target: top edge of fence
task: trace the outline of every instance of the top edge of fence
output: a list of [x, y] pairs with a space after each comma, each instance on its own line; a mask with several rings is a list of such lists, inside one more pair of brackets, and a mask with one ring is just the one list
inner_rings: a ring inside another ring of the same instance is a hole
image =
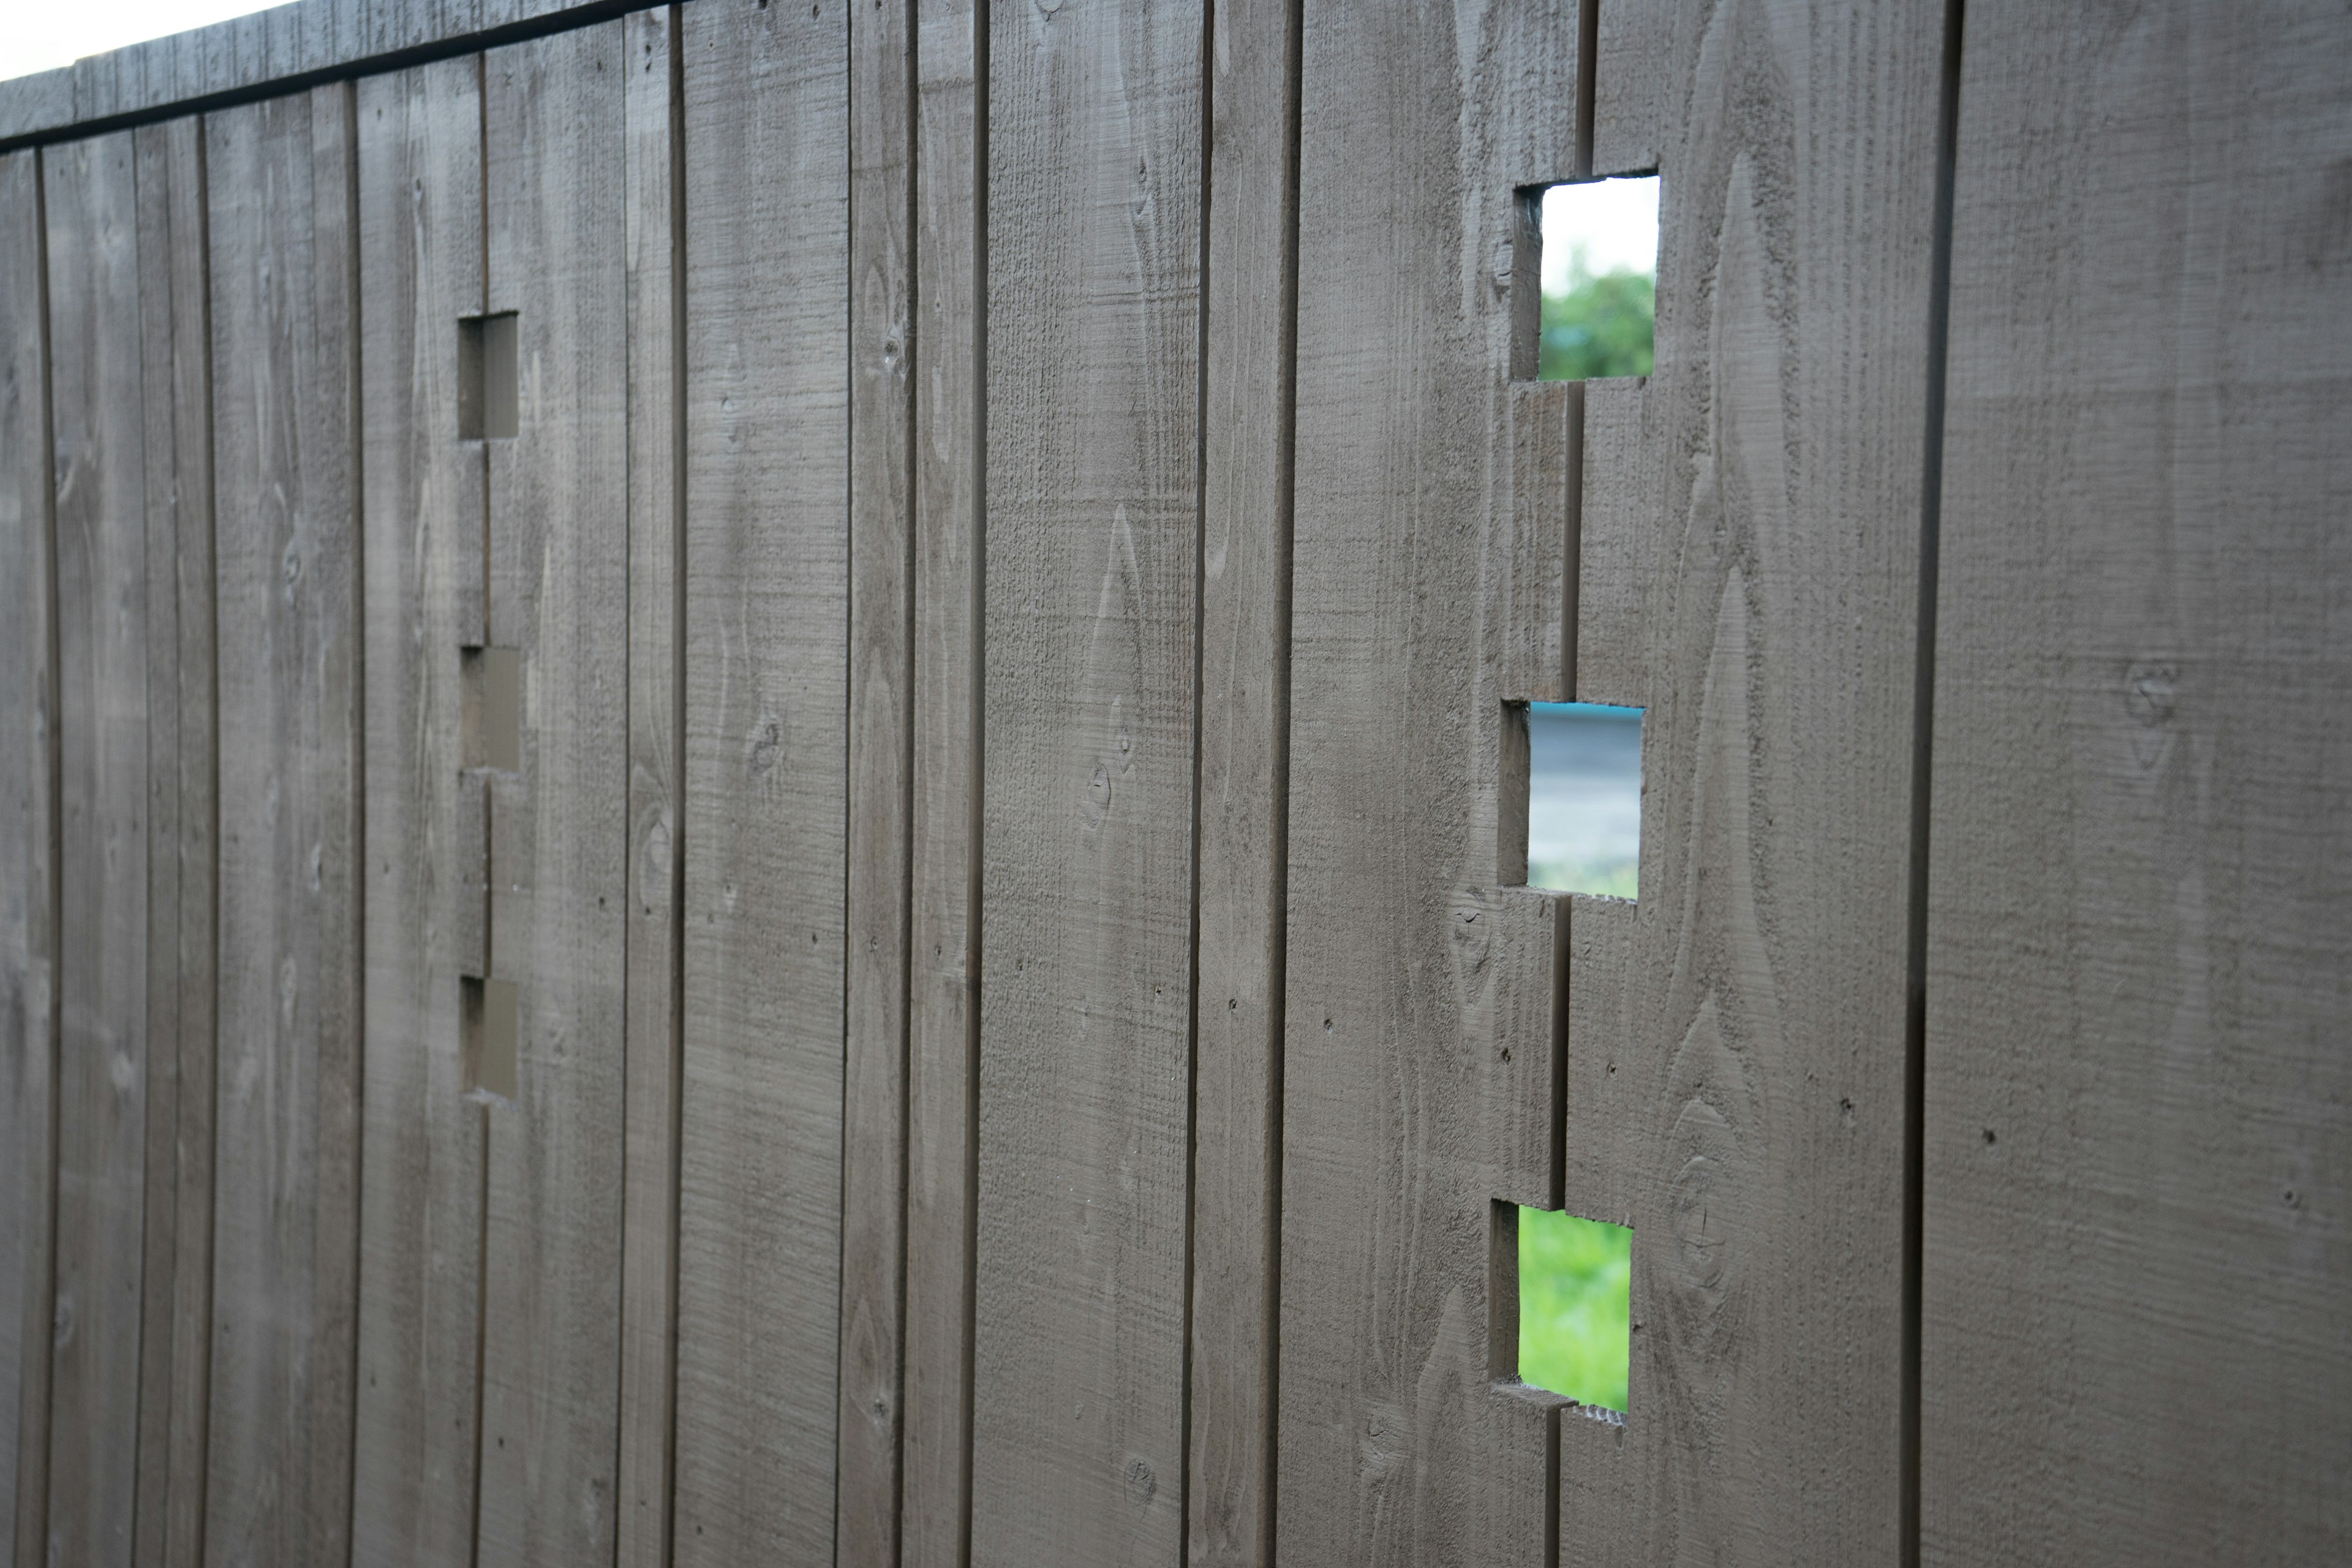
[[472, 50], [648, 8], [661, 0], [295, 0], [289, 4], [79, 59], [73, 65], [0, 81], [0, 149], [89, 135]]

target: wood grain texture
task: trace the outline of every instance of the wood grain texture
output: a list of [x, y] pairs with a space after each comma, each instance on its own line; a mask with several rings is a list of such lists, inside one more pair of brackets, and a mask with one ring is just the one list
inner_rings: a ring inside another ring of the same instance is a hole
[[1641, 708], [1646, 685], [1644, 603], [1657, 572], [1656, 556], [1665, 534], [1649, 508], [1643, 456], [1643, 377], [1596, 379], [1583, 383], [1576, 607], [1572, 631], [1576, 647], [1572, 688], [1575, 701]]
[[1589, 176], [1600, 177], [1656, 171], [1667, 117], [1675, 111], [1670, 86], [1674, 60], [1671, 39], [1675, 19], [1674, 0], [1585, 0], [1598, 6], [1592, 79], [1593, 98]]
[[178, 645], [172, 671], [179, 710], [177, 743], [177, 1032], [179, 1102], [173, 1149], [176, 1201], [163, 1561], [176, 1568], [198, 1568], [205, 1534], [212, 1305], [216, 1037], [217, 783], [215, 561], [207, 210], [201, 118], [187, 117], [170, 122], [160, 133], [170, 180], [170, 371]]
[[14, 1565], [45, 1562], [52, 1308], [52, 1243], [58, 1038], [57, 718], [53, 499], [41, 153], [0, 153], [0, 719], [9, 741], [0, 747], [0, 1542]]
[[617, 1564], [622, 1568], [665, 1568], [668, 1560], [675, 1334], [679, 898], [678, 807], [682, 739], [678, 397], [676, 153], [676, 8], [660, 5], [624, 20], [625, 230], [627, 288], [628, 702], [627, 1013]]
[[906, 1079], [914, 584], [912, 524], [913, 270], [911, 247], [913, 4], [898, 0], [852, 7], [849, 64], [851, 451], [846, 1015], [836, 1563], [892, 1563], [898, 1537], [905, 1197]]
[[[1571, 1000], [1569, 1165], [1591, 1181], [1597, 1139], [1633, 1163], [1623, 1184], [1582, 1188], [1580, 1206], [1608, 1209], [1622, 1191], [1634, 1234], [1631, 1410], [1619, 1450], [1571, 1422], [1563, 1441], [1562, 1553], [1572, 1561], [1890, 1561], [1901, 1552], [1902, 1287], [1911, 763], [1941, 30], [1935, 12], [1743, 2], [1666, 16], [1655, 147], [1663, 184], [1656, 373], [1642, 388], [1588, 387], [1584, 580], [1599, 648], [1640, 647], [1638, 664], [1593, 658], [1580, 694], [1644, 702], [1642, 893], [1621, 970], [1626, 994]], [[1633, 1125], [1597, 1128], [1589, 1054], [1611, 1060]], [[1639, 399], [1639, 437], [1628, 441], [1625, 399]]]
[[488, 1104], [478, 1563], [569, 1564], [614, 1552], [619, 1394], [628, 835], [628, 393], [623, 26], [614, 20], [489, 51], [483, 58], [488, 310], [515, 312], [520, 382], [517, 436], [488, 442], [489, 642], [519, 649], [523, 688], [519, 773], [493, 775], [491, 974], [517, 986], [520, 1012], [515, 1098]]
[[2352, 752], [2344, 723], [2352, 658], [2346, 421], [2352, 416], [2352, 145], [2341, 72], [2352, 26], [2341, 6], [2169, 7], [2094, 17], [2000, 4], [1969, 6], [1961, 61], [1937, 646], [1927, 965], [1923, 1340], [1922, 1559], [2281, 1563], [2342, 1560], [2352, 1548], [2352, 1064], [2342, 1046], [2352, 983]]
[[1203, 196], [1203, 6], [1124, 5], [989, 12], [985, 731], [971, 1562], [1035, 1567], [1167, 1562], [1183, 1552], [1192, 914], [1198, 553], [1200, 277]]
[[1291, 401], [1296, 293], [1297, 27], [1289, 7], [1223, 1], [1210, 18], [1209, 141], [1200, 614], [1199, 827], [1187, 1562], [1204, 1568], [1262, 1568], [1272, 1563], [1283, 924], [1288, 794]]
[[836, 1447], [842, 1143], [848, 450], [846, 13], [843, 8], [699, 0], [683, 12], [688, 237], [688, 619], [685, 1015], [675, 1542], [680, 1564], [771, 1559], [821, 1563], [832, 1554]]
[[1568, 520], [1565, 395], [1515, 384], [1527, 246], [1519, 189], [1573, 174], [1578, 37], [1574, 8], [1542, 5], [1443, 16], [1308, 5], [1302, 84], [1300, 277], [1347, 276], [1347, 290], [1301, 288], [1298, 325], [1297, 500], [1282, 1247], [1279, 1554], [1285, 1563], [1540, 1564], [1546, 1553], [1550, 1408], [1517, 1391], [1510, 1301], [1489, 1297], [1512, 1252], [1507, 1204], [1551, 1201], [1559, 923], [1553, 897], [1495, 885], [1524, 877], [1524, 728], [1505, 709], [1559, 682], [1561, 619]]
[[977, 1084], [981, 578], [984, 533], [981, 505], [982, 414], [978, 338], [984, 281], [979, 254], [984, 98], [976, 71], [987, 59], [972, 0], [921, 0], [918, 7], [914, 128], [914, 573], [907, 1093], [906, 1285], [899, 1552], [906, 1568], [963, 1568], [970, 1515], [971, 1131]]
[[295, 1564], [342, 1560], [349, 1552], [361, 1051], [359, 879], [360, 546], [353, 468], [355, 321], [350, 89], [338, 85], [207, 117], [216, 496], [220, 732], [238, 739], [220, 755], [219, 1089], [206, 1559]]
[[53, 1557], [100, 1564], [129, 1563], [135, 1503], [148, 1094], [148, 589], [145, 430], [139, 293], [139, 224], [133, 136], [121, 133], [68, 144], [47, 154], [48, 253], [71, 259], [53, 271], [49, 304], [56, 508], [62, 894], [58, 979], [62, 1028], [58, 1086], [55, 1298], [47, 1544]]
[[310, 73], [342, 70], [356, 75], [396, 51], [458, 46], [487, 29], [554, 21], [576, 12], [583, 21], [610, 14], [610, 0], [298, 0], [277, 6], [81, 58], [68, 66], [0, 82], [0, 139], [56, 135], [85, 122], [119, 115], [149, 114], [207, 95], [252, 90]]
[[148, 1109], [140, 1407], [133, 1559], [140, 1563], [194, 1563], [201, 1535], [205, 1347], [209, 1325], [213, 1072], [213, 576], [206, 267], [200, 121], [185, 117], [136, 132], [147, 519], [149, 845]]
[[[144, 127], [132, 135], [137, 205], [142, 468], [145, 471], [143, 597], [145, 602], [147, 840], [142, 858], [148, 908], [145, 994], [146, 1082], [142, 1159], [142, 1192], [138, 1417], [133, 1458], [132, 1561], [142, 1565], [163, 1560], [169, 1511], [169, 1449], [178, 1211], [175, 1151], [181, 1101], [179, 1053], [180, 780], [177, 755], [182, 719], [174, 670], [178, 658], [178, 482], [173, 436], [171, 153], [166, 126]], [[188, 183], [198, 174], [193, 133], [186, 143]]]
[[470, 1561], [475, 1537], [484, 1109], [466, 1100], [458, 977], [486, 969], [486, 807], [481, 773], [466, 766], [459, 648], [482, 642], [485, 463], [480, 443], [457, 439], [458, 319], [484, 309], [480, 62], [470, 57], [366, 79], [358, 89], [364, 451], [367, 846], [366, 998], [369, 1039], [365, 1105], [359, 1394], [354, 1443], [354, 1559], [359, 1565]]

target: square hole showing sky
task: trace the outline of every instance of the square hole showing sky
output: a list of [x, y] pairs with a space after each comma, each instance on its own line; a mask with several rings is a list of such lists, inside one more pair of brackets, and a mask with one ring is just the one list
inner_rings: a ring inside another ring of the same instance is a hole
[[1648, 374], [1653, 369], [1659, 187], [1656, 175], [1553, 185], [1543, 191], [1540, 208], [1542, 291], [1538, 378], [1569, 380]]
[[1531, 703], [1528, 707], [1529, 769], [1528, 857], [1530, 887], [1631, 899], [1637, 895], [1642, 796], [1641, 749], [1642, 709], [1580, 703]]

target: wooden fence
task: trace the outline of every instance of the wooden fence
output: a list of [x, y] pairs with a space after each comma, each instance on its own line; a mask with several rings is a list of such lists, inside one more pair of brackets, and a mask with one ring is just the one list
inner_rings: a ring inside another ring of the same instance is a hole
[[[2352, 20], [2337, 5], [1855, 0], [701, 0], [649, 8], [508, 0], [310, 0], [0, 88], [0, 1554], [31, 1564], [1307, 1564], [2317, 1563], [2352, 1554]], [[1534, 187], [1645, 170], [1664, 179], [1655, 374], [1586, 384], [1533, 380]], [[1524, 702], [1573, 698], [1646, 708], [1639, 903], [1526, 888]], [[1515, 1205], [1633, 1226], [1631, 1410], [1610, 1420], [1517, 1380]]]

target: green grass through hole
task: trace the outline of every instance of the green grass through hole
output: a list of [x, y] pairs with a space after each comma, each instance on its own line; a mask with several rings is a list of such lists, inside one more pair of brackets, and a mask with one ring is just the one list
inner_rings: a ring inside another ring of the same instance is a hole
[[1630, 1341], [1630, 1229], [1559, 1213], [1522, 1208], [1518, 1222], [1519, 1371], [1521, 1380], [1589, 1405], [1626, 1411]]

